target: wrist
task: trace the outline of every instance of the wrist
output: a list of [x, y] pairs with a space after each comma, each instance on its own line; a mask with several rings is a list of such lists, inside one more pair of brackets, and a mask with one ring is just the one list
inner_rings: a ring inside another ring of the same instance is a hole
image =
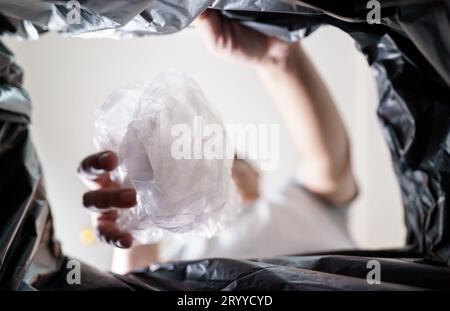
[[260, 60], [256, 65], [256, 67], [259, 72], [263, 72], [273, 73], [279, 71], [285, 72], [290, 71], [296, 68], [300, 65], [303, 52], [299, 43], [288, 43], [280, 41], [280, 45], [274, 46], [265, 58]]

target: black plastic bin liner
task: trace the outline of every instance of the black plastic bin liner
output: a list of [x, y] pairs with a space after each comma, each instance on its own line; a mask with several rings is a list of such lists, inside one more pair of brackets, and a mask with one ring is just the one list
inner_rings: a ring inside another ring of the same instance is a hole
[[353, 37], [358, 47], [366, 57], [371, 67], [378, 86], [379, 102], [378, 113], [392, 157], [395, 171], [400, 185], [405, 211], [405, 220], [408, 233], [407, 243], [414, 246], [428, 259], [450, 265], [450, 227], [449, 202], [446, 194], [450, 191], [450, 147], [449, 143], [450, 125], [450, 1], [381, 1], [381, 25], [371, 25], [366, 22], [367, 8], [367, 1], [350, 1], [343, 5], [328, 1], [307, 0], [302, 2], [317, 10], [314, 15], [310, 12], [291, 14], [240, 11], [224, 12], [228, 17], [243, 21], [256, 29], [270, 34], [278, 32], [278, 27], [283, 27], [293, 34], [302, 29], [302, 34], [307, 35], [319, 27], [326, 24], [338, 27]]
[[[418, 290], [441, 289], [450, 290], [450, 270], [446, 267], [432, 265], [419, 258], [397, 258], [401, 254], [397, 252], [390, 254], [386, 252], [371, 252], [364, 255], [348, 253], [339, 255], [286, 256], [278, 258], [262, 260], [239, 260], [215, 258], [191, 261], [185, 261], [156, 265], [123, 276], [102, 272], [85, 265], [81, 265], [81, 284], [69, 285], [66, 280], [68, 270], [63, 267], [60, 271], [42, 276], [33, 284], [35, 288], [42, 290], [98, 290], [102, 289], [119, 290], [215, 290], [219, 291], [242, 290], [395, 290]], [[380, 284], [369, 284], [367, 277], [369, 270], [366, 264], [371, 260], [378, 260], [381, 268]], [[396, 256], [390, 259], [382, 256]]]

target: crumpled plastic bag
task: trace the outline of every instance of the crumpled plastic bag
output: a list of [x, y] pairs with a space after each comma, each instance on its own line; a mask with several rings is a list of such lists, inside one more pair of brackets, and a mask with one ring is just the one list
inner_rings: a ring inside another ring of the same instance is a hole
[[[119, 154], [119, 166], [116, 177], [135, 188], [138, 202], [135, 208], [119, 210], [118, 224], [121, 229], [129, 231], [138, 242], [149, 243], [156, 242], [166, 235], [173, 233], [180, 234], [190, 232], [206, 237], [214, 236], [232, 217], [236, 204], [236, 192], [231, 177], [232, 157], [209, 158], [205, 151], [213, 136], [203, 134], [202, 128], [198, 128], [200, 119], [205, 124], [213, 124], [219, 132], [214, 138], [226, 148], [230, 142], [220, 116], [206, 99], [197, 84], [185, 74], [175, 71], [170, 71], [161, 75], [152, 82], [144, 81], [116, 91], [97, 109], [95, 125], [95, 143], [100, 150], [111, 150]], [[202, 143], [201, 150], [197, 149], [199, 141]]]

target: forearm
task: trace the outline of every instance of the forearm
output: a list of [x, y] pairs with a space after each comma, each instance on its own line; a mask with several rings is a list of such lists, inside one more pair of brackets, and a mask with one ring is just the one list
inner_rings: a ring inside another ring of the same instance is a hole
[[131, 271], [136, 269], [145, 267], [150, 265], [159, 261], [158, 251], [159, 252], [158, 244], [151, 244], [149, 245], [135, 245], [128, 249], [121, 249], [115, 248], [113, 254], [111, 269], [114, 273], [124, 274]]
[[[351, 172], [349, 142], [344, 125], [332, 98], [324, 83], [300, 45], [290, 45], [285, 56], [259, 65], [258, 70], [263, 82], [273, 98], [286, 122], [300, 158], [299, 166], [301, 177], [306, 186], [311, 190], [336, 203], [350, 198], [355, 190], [353, 176]], [[346, 185], [346, 189], [342, 189], [342, 182]]]

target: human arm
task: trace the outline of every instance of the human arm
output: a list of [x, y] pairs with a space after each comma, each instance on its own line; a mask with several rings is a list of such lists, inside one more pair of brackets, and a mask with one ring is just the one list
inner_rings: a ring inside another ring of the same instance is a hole
[[357, 195], [357, 188], [351, 165], [350, 144], [344, 125], [333, 100], [325, 85], [306, 54], [300, 45], [287, 43], [273, 37], [268, 37], [212, 11], [207, 11], [199, 17], [197, 24], [205, 40], [207, 47], [220, 56], [245, 62], [254, 66], [285, 120], [294, 142], [299, 158], [299, 175], [304, 186], [310, 191], [329, 202], [335, 204], [347, 203]]

